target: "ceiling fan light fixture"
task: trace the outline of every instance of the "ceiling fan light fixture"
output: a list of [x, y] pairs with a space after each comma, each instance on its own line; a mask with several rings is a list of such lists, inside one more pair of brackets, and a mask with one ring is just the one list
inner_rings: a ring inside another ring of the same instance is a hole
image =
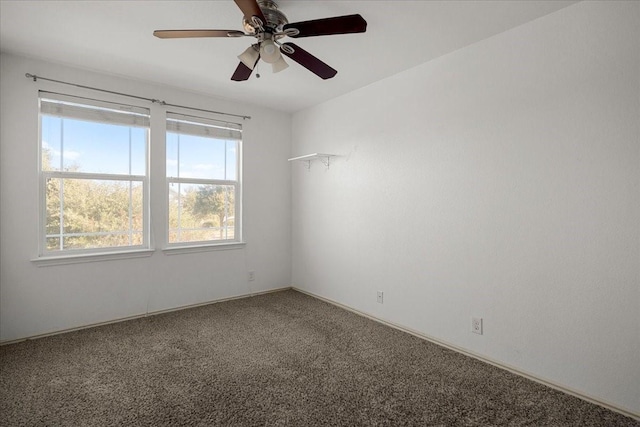
[[237, 58], [241, 61], [231, 77], [232, 81], [247, 81], [261, 58], [267, 63], [271, 64], [274, 74], [289, 67], [283, 57], [284, 55], [324, 80], [332, 78], [337, 74], [336, 70], [294, 43], [280, 41], [283, 37], [302, 38], [320, 36], [362, 33], [366, 32], [367, 23], [361, 15], [355, 14], [317, 19], [290, 23], [286, 15], [281, 12], [275, 0], [234, 0], [243, 15], [242, 24], [244, 31], [215, 29], [203, 30], [155, 30], [153, 36], [163, 39], [172, 39], [204, 37], [232, 38], [250, 36], [257, 40]]
[[270, 38], [261, 42], [260, 47], [260, 56], [264, 61], [268, 63], [273, 64], [277, 62], [282, 58], [279, 49], [276, 45]]
[[239, 60], [250, 69], [253, 70], [256, 63], [260, 55], [257, 49], [252, 45], [247, 48], [242, 54], [238, 56]]
[[282, 56], [280, 56], [280, 57], [277, 61], [272, 64], [272, 67], [273, 73], [277, 73], [284, 70], [290, 66], [286, 63], [286, 62]]

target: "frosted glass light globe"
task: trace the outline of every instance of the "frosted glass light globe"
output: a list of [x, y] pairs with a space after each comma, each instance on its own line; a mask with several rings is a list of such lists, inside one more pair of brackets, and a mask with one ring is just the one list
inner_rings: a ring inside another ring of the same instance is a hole
[[272, 64], [278, 61], [282, 57], [278, 48], [272, 40], [266, 40], [261, 43], [260, 48], [260, 55], [263, 60], [268, 63]]

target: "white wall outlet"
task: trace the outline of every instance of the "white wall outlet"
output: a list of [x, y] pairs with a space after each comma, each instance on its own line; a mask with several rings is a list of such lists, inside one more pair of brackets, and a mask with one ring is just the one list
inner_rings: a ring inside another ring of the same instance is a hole
[[249, 271], [248, 274], [248, 281], [254, 281], [255, 279], [255, 272], [253, 271]]
[[383, 291], [377, 291], [377, 302], [381, 304], [383, 303]]
[[482, 335], [483, 333], [483, 319], [481, 318], [477, 318], [473, 317], [471, 323], [471, 332]]

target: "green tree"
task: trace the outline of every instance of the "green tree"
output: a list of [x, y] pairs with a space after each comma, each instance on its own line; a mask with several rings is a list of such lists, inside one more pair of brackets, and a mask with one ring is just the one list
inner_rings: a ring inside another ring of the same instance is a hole
[[[63, 249], [80, 249], [102, 247], [136, 245], [142, 243], [143, 215], [143, 189], [140, 183], [130, 183], [126, 181], [102, 181], [98, 180], [49, 178], [45, 184], [46, 210], [46, 231], [48, 235], [59, 234], [62, 222], [64, 235], [77, 233], [81, 235], [64, 237]], [[51, 154], [49, 150], [43, 150], [42, 169], [45, 171], [50, 170]], [[59, 237], [47, 238], [47, 248], [51, 250], [59, 249], [61, 243]], [[99, 235], [82, 235], [88, 233], [106, 233]], [[126, 232], [133, 229], [132, 234], [115, 232]], [[73, 166], [70, 171], [78, 170]]]
[[219, 228], [219, 238], [224, 238], [224, 230], [227, 220], [234, 215], [234, 205], [233, 190], [225, 186], [209, 185], [199, 187], [195, 194], [195, 199], [193, 203], [192, 211], [195, 217], [202, 221], [212, 217], [216, 219], [217, 225]]

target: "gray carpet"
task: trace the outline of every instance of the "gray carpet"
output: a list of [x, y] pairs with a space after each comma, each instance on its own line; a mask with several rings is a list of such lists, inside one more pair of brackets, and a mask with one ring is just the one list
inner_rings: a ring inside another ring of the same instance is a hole
[[29, 425], [76, 425], [81, 426], [134, 425], [311, 426], [322, 425], [345, 426], [453, 426], [502, 425], [639, 426], [634, 420], [377, 323], [294, 291], [285, 291], [124, 322], [0, 347], [0, 424], [4, 426]]

